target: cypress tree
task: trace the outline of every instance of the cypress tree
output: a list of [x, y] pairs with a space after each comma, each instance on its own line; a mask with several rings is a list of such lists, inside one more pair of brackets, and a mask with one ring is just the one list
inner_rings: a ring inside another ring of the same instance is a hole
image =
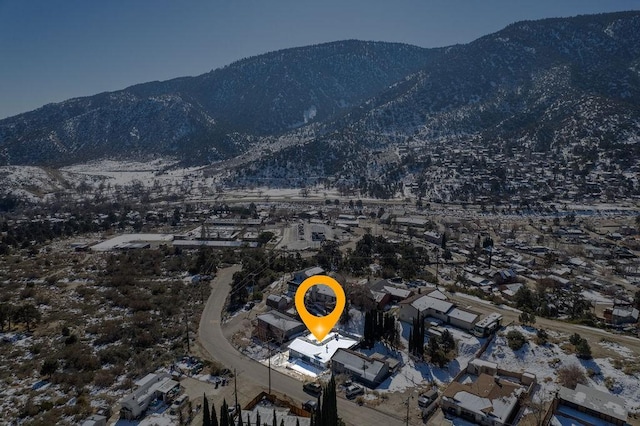
[[296, 426], [300, 426], [299, 419], [298, 417], [296, 420]]
[[211, 426], [211, 420], [210, 416], [209, 403], [205, 393], [204, 395], [203, 393], [203, 420], [202, 425], [205, 426]]
[[273, 412], [272, 426], [277, 426], [276, 411], [274, 407]]
[[377, 311], [377, 318], [375, 330], [376, 334], [376, 341], [379, 340], [383, 336], [384, 314], [382, 311]]
[[219, 426], [216, 410], [215, 408], [215, 404], [212, 404], [211, 407], [211, 414], [210, 416], [211, 420], [210, 422], [211, 426]]
[[251, 414], [247, 413], [247, 417], [246, 426], [251, 426], [250, 415]]
[[231, 426], [229, 422], [229, 417], [228, 406], [226, 400], [224, 398], [223, 403], [221, 408], [220, 419], [220, 426]]
[[243, 421], [241, 415], [241, 410], [238, 414], [238, 419], [237, 426], [243, 426]]
[[280, 426], [285, 426], [284, 423], [284, 418], [282, 417], [281, 419]]
[[334, 426], [338, 424], [337, 401], [335, 378], [333, 374], [324, 390], [323, 395], [323, 404], [320, 410], [321, 414], [320, 421], [316, 422], [316, 426]]
[[318, 405], [314, 416], [315, 418], [315, 426], [324, 426], [322, 415], [323, 411], [323, 406], [321, 402], [321, 398], [322, 397], [318, 396]]
[[259, 411], [256, 411], [256, 426], [264, 426], [262, 425], [261, 424], [261, 420]]
[[413, 335], [414, 331], [414, 327], [412, 327], [411, 326], [408, 340], [409, 352], [411, 354], [415, 353], [414, 352], [414, 340], [415, 340]]

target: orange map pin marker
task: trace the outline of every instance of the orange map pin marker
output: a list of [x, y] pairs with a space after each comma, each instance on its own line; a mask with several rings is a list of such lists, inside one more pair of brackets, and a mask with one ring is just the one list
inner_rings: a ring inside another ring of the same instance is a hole
[[[346, 301], [346, 297], [342, 286], [334, 279], [325, 275], [315, 275], [304, 280], [298, 288], [295, 297], [295, 303], [297, 311], [304, 323], [318, 341], [322, 341], [337, 322], [339, 319], [345, 307]], [[333, 291], [336, 297], [336, 304], [334, 310], [328, 315], [321, 317], [314, 316], [307, 311], [304, 300], [307, 290], [313, 286], [322, 284], [330, 287]]]

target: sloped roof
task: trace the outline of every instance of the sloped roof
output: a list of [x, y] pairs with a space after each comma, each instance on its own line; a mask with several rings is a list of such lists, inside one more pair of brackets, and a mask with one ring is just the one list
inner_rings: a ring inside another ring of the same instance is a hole
[[577, 384], [576, 389], [572, 390], [564, 387], [560, 387], [559, 396], [560, 399], [615, 418], [625, 421], [627, 420], [627, 411], [625, 408], [625, 401], [618, 397], [581, 384]]
[[429, 309], [431, 309], [437, 312], [445, 313], [449, 311], [454, 305], [449, 302], [428, 296], [424, 296], [417, 299], [411, 303], [413, 307], [417, 309], [419, 312], [423, 312]]
[[458, 405], [466, 410], [484, 415], [490, 415], [499, 419], [504, 422], [509, 417], [516, 405], [518, 397], [525, 390], [523, 386], [503, 379], [497, 379], [487, 374], [481, 373], [474, 382], [464, 384], [457, 382], [452, 382], [444, 392], [443, 396], [452, 400]]
[[332, 361], [336, 361], [342, 364], [347, 368], [357, 374], [361, 377], [371, 382], [375, 382], [378, 376], [386, 363], [379, 360], [367, 357], [357, 352], [346, 349], [340, 348], [335, 353], [331, 359]]

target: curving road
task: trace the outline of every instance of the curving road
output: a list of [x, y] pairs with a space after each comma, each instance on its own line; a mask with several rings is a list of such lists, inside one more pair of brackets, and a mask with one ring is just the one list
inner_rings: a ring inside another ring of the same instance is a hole
[[[234, 348], [224, 336], [221, 326], [221, 315], [229, 291], [233, 273], [241, 269], [238, 264], [230, 267], [219, 270], [211, 285], [212, 290], [202, 315], [198, 332], [200, 342], [212, 357], [229, 368], [235, 368], [243, 381], [253, 381], [258, 387], [266, 390], [268, 382], [268, 368], [247, 357]], [[396, 417], [368, 408], [359, 406], [352, 402], [338, 398], [338, 409], [340, 415], [348, 425], [383, 425], [388, 426], [404, 424], [404, 418], [400, 415]], [[271, 376], [272, 389], [301, 402], [312, 398], [303, 392], [301, 382], [272, 369]]]

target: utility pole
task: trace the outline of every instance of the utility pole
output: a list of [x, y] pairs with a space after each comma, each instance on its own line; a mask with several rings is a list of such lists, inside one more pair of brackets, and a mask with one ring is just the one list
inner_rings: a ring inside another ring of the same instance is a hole
[[188, 318], [188, 314], [186, 310], [185, 311], [185, 321], [186, 329], [187, 347], [187, 354], [190, 354], [190, 348], [189, 333]]
[[410, 405], [409, 401], [414, 397], [411, 395], [409, 397], [408, 395], [406, 402], [405, 402], [407, 407], [406, 416], [406, 426], [409, 426], [409, 411]]
[[236, 411], [238, 411], [238, 407], [237, 388], [237, 375], [235, 367], [234, 369], [234, 389], [235, 401], [235, 405]]
[[269, 350], [268, 361], [268, 390], [270, 396], [271, 394], [271, 349], [270, 345], [271, 343], [271, 339], [268, 341], [267, 342]]

